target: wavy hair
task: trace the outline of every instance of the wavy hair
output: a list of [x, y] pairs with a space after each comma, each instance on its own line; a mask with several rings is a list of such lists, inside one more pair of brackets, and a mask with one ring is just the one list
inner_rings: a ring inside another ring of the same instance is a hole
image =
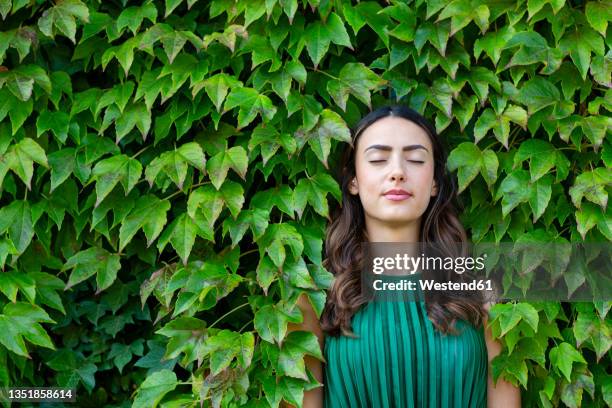
[[[368, 242], [363, 208], [359, 196], [349, 194], [349, 183], [356, 176], [355, 157], [358, 140], [364, 130], [378, 120], [388, 116], [400, 117], [413, 122], [425, 130], [429, 137], [433, 147], [434, 167], [434, 178], [438, 187], [438, 193], [430, 201], [422, 217], [420, 236], [420, 242], [434, 244], [444, 256], [465, 256], [466, 252], [467, 235], [457, 216], [455, 203], [457, 191], [454, 179], [446, 168], [446, 151], [433, 126], [419, 113], [405, 106], [394, 105], [379, 108], [364, 116], [356, 125], [352, 131], [352, 142], [347, 145], [343, 153], [337, 175], [342, 193], [342, 204], [334, 208], [326, 234], [324, 267], [334, 275], [334, 281], [328, 292], [326, 303], [320, 321], [322, 330], [329, 336], [343, 335], [354, 336], [351, 326], [352, 317], [360, 307], [369, 301], [368, 295], [362, 292], [361, 273], [365, 257], [362, 244]], [[425, 293], [425, 301], [427, 313], [435, 328], [444, 333], [456, 334], [454, 323], [459, 319], [469, 322], [476, 327], [481, 327], [486, 315], [483, 295], [475, 291], [459, 295], [448, 292], [439, 291], [434, 294]], [[466, 279], [448, 271], [441, 278], [447, 280]], [[461, 244], [458, 250], [457, 243]]]

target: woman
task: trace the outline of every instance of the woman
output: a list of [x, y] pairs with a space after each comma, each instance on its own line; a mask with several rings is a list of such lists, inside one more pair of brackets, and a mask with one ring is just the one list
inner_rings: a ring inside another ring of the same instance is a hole
[[446, 169], [446, 155], [434, 128], [417, 112], [402, 106], [387, 106], [369, 113], [355, 127], [352, 146], [348, 146], [342, 159], [340, 180], [343, 197], [342, 207], [337, 210], [327, 231], [325, 267], [335, 275], [320, 322], [306, 298], [302, 296], [298, 303], [304, 315], [304, 323], [289, 329], [309, 330], [317, 334], [324, 351], [325, 367], [315, 359], [307, 358], [306, 363], [323, 386], [305, 393], [303, 407], [485, 407], [520, 407], [520, 391], [502, 378], [493, 386], [490, 362], [502, 349], [486, 327], [488, 307], [479, 296], [461, 298], [439, 294], [418, 302], [371, 302], [362, 290], [363, 242], [424, 242], [443, 247], [468, 240], [466, 234], [457, 217], [452, 203], [457, 191]]

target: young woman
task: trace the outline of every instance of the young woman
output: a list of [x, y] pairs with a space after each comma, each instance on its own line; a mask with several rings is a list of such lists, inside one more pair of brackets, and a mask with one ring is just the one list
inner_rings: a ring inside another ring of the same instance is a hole
[[326, 365], [307, 357], [306, 364], [324, 386], [304, 393], [304, 407], [356, 408], [361, 407], [441, 407], [445, 408], [482, 407], [520, 407], [520, 391], [511, 384], [501, 379], [493, 386], [490, 362], [501, 350], [501, 345], [492, 338], [490, 330], [486, 328], [488, 307], [480, 296], [460, 298], [442, 294], [419, 301], [394, 302], [388, 301], [371, 302], [362, 291], [363, 243], [375, 242], [429, 243], [443, 246], [468, 240], [453, 205], [457, 189], [446, 169], [446, 155], [434, 128], [418, 113], [404, 106], [386, 106], [369, 113], [354, 128], [352, 145], [347, 146], [340, 168], [340, 181], [343, 198], [342, 207], [337, 209], [328, 228], [325, 246], [325, 267], [336, 276], [328, 293], [326, 305], [320, 321], [304, 295], [298, 303], [304, 315], [304, 323], [289, 329], [309, 330], [317, 334], [323, 349]]

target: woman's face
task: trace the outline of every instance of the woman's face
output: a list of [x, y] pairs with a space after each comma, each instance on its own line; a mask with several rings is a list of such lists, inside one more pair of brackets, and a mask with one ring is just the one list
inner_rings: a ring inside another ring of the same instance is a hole
[[[434, 162], [432, 145], [426, 131], [415, 123], [400, 117], [388, 116], [376, 121], [363, 131], [357, 143], [355, 155], [356, 178], [348, 185], [351, 194], [358, 195], [364, 209], [367, 225], [392, 223], [399, 227], [398, 223], [408, 223], [418, 221], [427, 208], [431, 197], [437, 195], [437, 188], [434, 178]], [[393, 193], [393, 189], [405, 190]]]

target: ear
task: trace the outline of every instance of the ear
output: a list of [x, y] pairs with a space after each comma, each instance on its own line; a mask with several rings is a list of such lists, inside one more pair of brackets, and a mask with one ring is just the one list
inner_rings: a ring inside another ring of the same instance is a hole
[[351, 182], [349, 184], [349, 192], [354, 195], [357, 195], [358, 193], [358, 184], [356, 178], [353, 178]]
[[438, 186], [436, 181], [434, 179], [433, 184], [431, 194], [432, 197], [437, 195], [438, 193]]

